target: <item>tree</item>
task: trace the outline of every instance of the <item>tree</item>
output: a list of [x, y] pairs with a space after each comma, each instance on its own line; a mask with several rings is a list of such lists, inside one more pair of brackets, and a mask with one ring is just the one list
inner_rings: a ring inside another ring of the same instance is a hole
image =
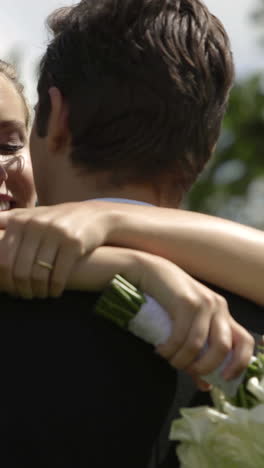
[[251, 18], [256, 26], [259, 27], [260, 32], [260, 36], [262, 45], [264, 45], [264, 35], [263, 31], [264, 19], [264, 0], [258, 0], [258, 2], [255, 11], [253, 11]]
[[[264, 162], [263, 158], [264, 148], [264, 73], [259, 73], [236, 84], [232, 91], [228, 111], [225, 118], [222, 132], [215, 156], [189, 195], [185, 205], [191, 209], [212, 214], [216, 214], [260, 227], [264, 227], [264, 214], [262, 204], [264, 197]], [[253, 15], [258, 24], [264, 24], [264, 0], [259, 0], [259, 10]]]

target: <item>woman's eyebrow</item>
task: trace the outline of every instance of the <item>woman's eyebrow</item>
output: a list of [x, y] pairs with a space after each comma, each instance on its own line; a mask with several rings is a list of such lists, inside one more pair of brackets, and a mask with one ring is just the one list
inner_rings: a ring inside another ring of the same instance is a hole
[[25, 131], [26, 129], [25, 123], [21, 121], [15, 120], [8, 120], [4, 121], [0, 121], [0, 129], [4, 130], [7, 129], [16, 129], [21, 131]]
[[8, 120], [4, 121], [0, 121], [0, 132], [17, 131], [22, 142], [23, 143], [25, 143], [27, 136], [27, 132], [25, 123], [23, 121], [13, 120]]

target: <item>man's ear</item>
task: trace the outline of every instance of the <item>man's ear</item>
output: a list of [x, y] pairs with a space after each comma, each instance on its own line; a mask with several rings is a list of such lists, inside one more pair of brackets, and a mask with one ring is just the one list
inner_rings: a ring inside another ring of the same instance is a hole
[[48, 148], [51, 153], [57, 153], [61, 151], [69, 145], [71, 140], [71, 137], [68, 124], [68, 107], [65, 99], [62, 95], [59, 89], [55, 87], [51, 87], [48, 92], [49, 93], [51, 108], [49, 119], [48, 128], [47, 140]]

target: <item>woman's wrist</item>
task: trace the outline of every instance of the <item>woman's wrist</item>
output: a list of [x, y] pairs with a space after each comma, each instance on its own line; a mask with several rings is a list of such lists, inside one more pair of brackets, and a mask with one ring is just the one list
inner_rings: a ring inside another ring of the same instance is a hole
[[123, 244], [118, 244], [118, 240], [120, 237], [124, 223], [125, 214], [123, 210], [109, 202], [105, 209], [103, 209], [103, 224], [105, 244], [110, 245], [121, 245]]
[[96, 249], [91, 254], [87, 255], [77, 262], [71, 273], [70, 277], [67, 284], [67, 289], [89, 291], [99, 291], [106, 287], [108, 284], [117, 273], [125, 276], [136, 283], [138, 282], [139, 270], [140, 272], [137, 252], [133, 250], [114, 247], [103, 246]]
[[108, 211], [106, 214], [106, 232], [105, 243], [109, 245], [121, 246], [123, 247], [142, 250], [148, 250], [146, 247], [146, 242], [149, 237], [149, 225], [151, 230], [152, 224], [148, 222], [149, 218], [146, 215], [146, 206], [143, 211], [141, 206], [128, 205], [122, 204], [110, 204]]
[[[93, 205], [93, 210], [96, 209], [97, 218], [96, 219], [96, 223], [99, 228], [100, 234], [100, 239], [98, 247], [102, 245], [111, 245], [122, 246], [122, 232], [127, 222], [129, 227], [129, 232], [131, 223], [130, 220], [131, 216], [129, 212], [129, 221], [128, 221], [128, 216], [125, 210], [125, 205], [118, 203], [108, 202], [97, 200], [92, 200], [88, 202], [88, 206]], [[127, 245], [128, 249], [131, 246]]]

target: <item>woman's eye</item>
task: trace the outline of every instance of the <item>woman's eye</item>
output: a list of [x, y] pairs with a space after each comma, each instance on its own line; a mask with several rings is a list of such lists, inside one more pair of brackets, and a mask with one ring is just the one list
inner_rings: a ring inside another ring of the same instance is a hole
[[16, 153], [22, 149], [23, 149], [23, 145], [16, 145], [4, 144], [0, 144], [0, 154], [3, 155], [11, 155]]

